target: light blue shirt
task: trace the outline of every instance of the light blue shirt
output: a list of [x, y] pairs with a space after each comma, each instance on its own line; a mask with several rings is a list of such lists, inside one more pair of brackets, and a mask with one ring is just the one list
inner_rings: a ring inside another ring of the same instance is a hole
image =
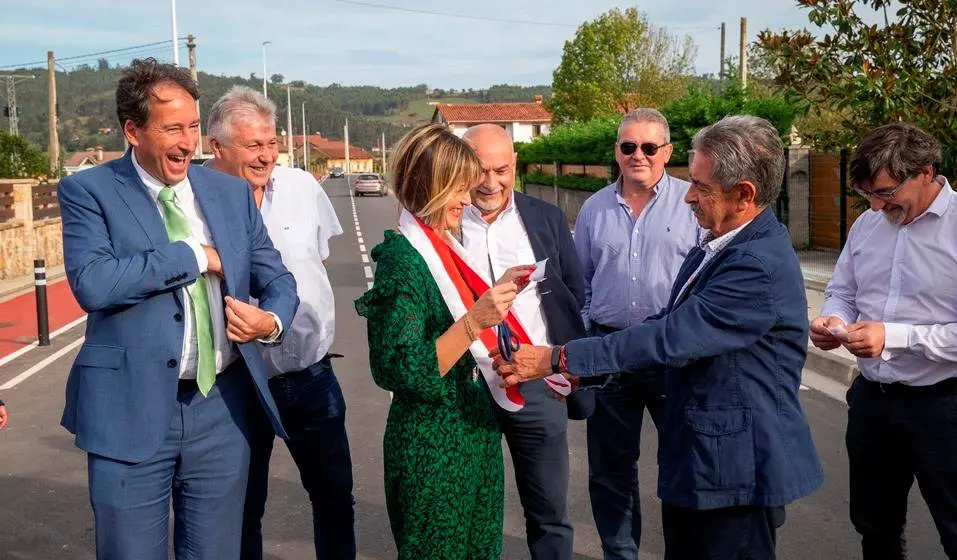
[[586, 302], [582, 312], [586, 328], [594, 322], [617, 329], [623, 329], [641, 322], [665, 308], [680, 267], [691, 249], [697, 246], [701, 230], [689, 206], [683, 201], [690, 183], [671, 177], [666, 173], [655, 187], [654, 196], [636, 219], [620, 193], [620, 182], [612, 183], [587, 199], [577, 218], [574, 237], [586, 284]]

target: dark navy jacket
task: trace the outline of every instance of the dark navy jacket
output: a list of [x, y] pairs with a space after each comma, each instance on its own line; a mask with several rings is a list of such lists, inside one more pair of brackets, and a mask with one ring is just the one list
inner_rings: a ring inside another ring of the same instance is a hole
[[570, 342], [566, 348], [568, 367], [573, 375], [588, 376], [617, 372], [639, 372], [663, 366], [664, 414], [659, 427], [659, 497], [669, 504], [701, 510], [745, 505], [771, 507], [785, 505], [813, 492], [823, 483], [823, 473], [798, 396], [802, 369], [806, 359], [808, 334], [807, 306], [802, 274], [786, 228], [778, 222], [772, 211], [766, 208], [702, 269], [692, 286], [675, 302], [678, 293], [703, 260], [704, 250], [693, 249], [678, 273], [667, 310], [641, 324], [607, 336]]

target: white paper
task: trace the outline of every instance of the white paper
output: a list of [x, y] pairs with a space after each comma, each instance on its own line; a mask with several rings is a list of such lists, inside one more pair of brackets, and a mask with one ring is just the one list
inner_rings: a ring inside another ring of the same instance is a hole
[[835, 337], [841, 340], [846, 341], [848, 340], [848, 333], [843, 326], [836, 326], [829, 329], [829, 332]]
[[535, 264], [536, 269], [535, 267], [528, 279], [532, 282], [538, 282], [545, 279], [545, 275], [546, 263], [548, 259], [547, 258], [540, 261]]

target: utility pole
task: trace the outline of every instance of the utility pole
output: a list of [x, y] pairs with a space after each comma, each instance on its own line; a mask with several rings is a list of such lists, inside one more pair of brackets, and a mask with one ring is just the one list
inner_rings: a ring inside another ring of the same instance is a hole
[[267, 79], [266, 72], [267, 74], [266, 65], [266, 45], [271, 44], [271, 41], [262, 41], [262, 51], [263, 73], [263, 96], [268, 99], [267, 84]]
[[287, 135], [287, 145], [289, 156], [289, 163], [290, 167], [295, 167], [293, 134], [291, 108], [291, 93], [290, 88], [287, 84], [287, 128], [289, 132]]
[[381, 147], [382, 169], [383, 177], [386, 172], [386, 155], [385, 138], [384, 131], [381, 135]]
[[747, 82], [747, 17], [741, 17], [740, 26], [740, 77], [742, 87], [747, 87]]
[[309, 134], [306, 126], [306, 122], [305, 101], [302, 104], [302, 115], [303, 147], [303, 155], [304, 169], [306, 172], [310, 172], [310, 162], [308, 154], [309, 144]]
[[55, 57], [53, 51], [47, 51], [48, 73], [48, 148], [49, 164], [52, 176], [59, 176], [59, 147], [57, 123], [57, 107], [56, 92], [55, 69]]
[[720, 26], [720, 54], [719, 77], [720, 81], [724, 79], [725, 58], [726, 30], [726, 25], [723, 21]]
[[171, 10], [172, 30], [173, 52], [173, 65], [179, 68], [178, 34], [177, 29], [176, 4], [176, 0], [171, 0]]
[[16, 98], [15, 84], [30, 79], [34, 79], [35, 75], [23, 75], [13, 74], [11, 75], [1, 76], [6, 80], [7, 100], [7, 105], [4, 111], [5, 116], [9, 117], [9, 134], [12, 136], [19, 136], [18, 121], [18, 110]]
[[[196, 48], [195, 37], [191, 34], [187, 35], [188, 58], [189, 68], [192, 79], [198, 86], [198, 77], [196, 55]], [[203, 156], [202, 137], [202, 125], [199, 100], [196, 101], [197, 111], [197, 116], [200, 117], [199, 126], [199, 140], [195, 152], [195, 156], [199, 158]]]
[[344, 132], [344, 146], [346, 166], [345, 174], [348, 182], [348, 176], [350, 172], [350, 149], [349, 142], [348, 121], [347, 117], [345, 121]]

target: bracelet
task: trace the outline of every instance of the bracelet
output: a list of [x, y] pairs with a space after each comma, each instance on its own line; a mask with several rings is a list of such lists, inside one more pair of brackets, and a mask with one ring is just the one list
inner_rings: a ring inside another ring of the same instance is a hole
[[470, 342], [474, 342], [478, 338], [472, 325], [468, 312], [463, 317], [463, 322], [467, 335], [469, 338]]

